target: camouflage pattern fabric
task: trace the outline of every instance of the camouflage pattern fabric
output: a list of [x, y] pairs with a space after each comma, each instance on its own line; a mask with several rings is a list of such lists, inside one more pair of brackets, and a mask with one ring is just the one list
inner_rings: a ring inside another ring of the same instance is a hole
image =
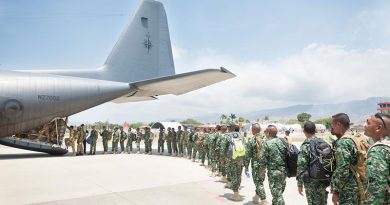
[[357, 162], [357, 149], [352, 139], [346, 138], [341, 138], [337, 140], [336, 139], [334, 148], [335, 152], [336, 162], [336, 167], [332, 177], [333, 192], [338, 193], [339, 199], [339, 203], [342, 205], [346, 204], [347, 205], [355, 205], [360, 204], [358, 184], [356, 179], [351, 170], [351, 165], [356, 164]]
[[267, 174], [272, 197], [272, 205], [284, 205], [285, 203], [283, 197], [283, 193], [285, 189], [286, 184], [286, 180], [287, 174], [285, 166], [285, 152], [286, 148], [282, 141], [277, 137], [273, 137], [273, 138], [266, 140], [263, 144], [260, 151], [259, 170], [259, 174], [262, 181], [265, 177], [266, 168], [268, 170]]
[[367, 157], [367, 171], [368, 181], [367, 186], [366, 199], [364, 202], [365, 205], [371, 205], [390, 204], [390, 187], [389, 189], [390, 183], [390, 141], [386, 140], [381, 141], [376, 143], [369, 149]]
[[302, 145], [301, 144], [300, 151], [298, 156], [297, 169], [297, 174], [298, 172], [297, 181], [298, 187], [300, 187], [304, 186], [306, 198], [307, 198], [308, 205], [326, 205], [327, 203], [328, 193], [326, 190], [327, 186], [325, 182], [322, 182], [318, 180], [312, 179], [309, 178], [307, 181], [303, 182], [302, 178], [302, 174], [307, 170], [309, 169], [310, 165], [310, 141], [311, 141], [316, 138], [316, 136], [312, 136], [312, 137], [305, 139], [305, 140]]

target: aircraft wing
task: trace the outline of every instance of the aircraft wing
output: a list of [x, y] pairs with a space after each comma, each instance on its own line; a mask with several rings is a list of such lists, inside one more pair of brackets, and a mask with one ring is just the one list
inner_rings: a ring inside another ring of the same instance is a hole
[[212, 84], [229, 79], [235, 77], [235, 75], [225, 68], [221, 67], [220, 69], [208, 69], [169, 76], [148, 80], [130, 83], [130, 90], [129, 94], [123, 96], [112, 101], [112, 102], [119, 103], [138, 101], [151, 100], [156, 99], [155, 96], [171, 94], [176, 95], [180, 95]]

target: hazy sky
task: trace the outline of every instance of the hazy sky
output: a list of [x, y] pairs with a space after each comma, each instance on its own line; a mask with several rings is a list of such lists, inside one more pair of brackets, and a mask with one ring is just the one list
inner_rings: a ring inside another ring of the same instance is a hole
[[[226, 67], [237, 75], [236, 78], [180, 96], [161, 96], [158, 101], [121, 104], [107, 103], [75, 115], [70, 118], [73, 122], [115, 121], [120, 122], [156, 121], [167, 119], [195, 117], [215, 113], [246, 113], [257, 110], [300, 104], [338, 102], [375, 96], [389, 96], [390, 88], [388, 84], [390, 76], [390, 1], [273, 1], [247, 0], [243, 1], [229, 0], [162, 0], [167, 13], [176, 70], [176, 74], [208, 68]], [[0, 0], [0, 69], [65, 68], [91, 68], [101, 66], [140, 2], [133, 0], [69, 0], [64, 1], [42, 0]]]

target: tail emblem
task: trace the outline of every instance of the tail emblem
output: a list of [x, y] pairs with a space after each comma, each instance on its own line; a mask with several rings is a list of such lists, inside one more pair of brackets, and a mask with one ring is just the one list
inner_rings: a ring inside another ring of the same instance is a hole
[[149, 33], [150, 32], [148, 32], [145, 37], [144, 43], [143, 43], [145, 48], [148, 50], [148, 54], [150, 50], [153, 46], [152, 43], [150, 39], [151, 37]]

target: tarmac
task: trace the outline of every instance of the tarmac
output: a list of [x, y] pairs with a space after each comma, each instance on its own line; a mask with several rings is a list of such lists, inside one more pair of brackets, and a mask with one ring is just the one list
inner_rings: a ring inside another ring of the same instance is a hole
[[[210, 172], [204, 167], [185, 158], [158, 155], [156, 142], [153, 146], [153, 155], [137, 154], [110, 154], [102, 155], [100, 151], [95, 155], [73, 156], [69, 153], [63, 156], [51, 156], [47, 154], [17, 149], [0, 145], [0, 165], [1, 169], [0, 180], [0, 204], [8, 205], [19, 204], [76, 205], [83, 204], [106, 205], [143, 205], [166, 204], [175, 205], [192, 204], [196, 205], [241, 204], [252, 204], [255, 188], [252, 178], [247, 178], [243, 173], [240, 191], [243, 201], [235, 202], [228, 200], [232, 195], [232, 190], [224, 188], [224, 184], [219, 181], [219, 177], [213, 178], [209, 176]], [[307, 204], [305, 197], [298, 194], [295, 178], [288, 178], [284, 198], [287, 205], [302, 205]], [[264, 182], [268, 203], [272, 200], [267, 181]], [[331, 195], [329, 195], [327, 204], [331, 204]], [[102, 150], [100, 143], [96, 149]]]

